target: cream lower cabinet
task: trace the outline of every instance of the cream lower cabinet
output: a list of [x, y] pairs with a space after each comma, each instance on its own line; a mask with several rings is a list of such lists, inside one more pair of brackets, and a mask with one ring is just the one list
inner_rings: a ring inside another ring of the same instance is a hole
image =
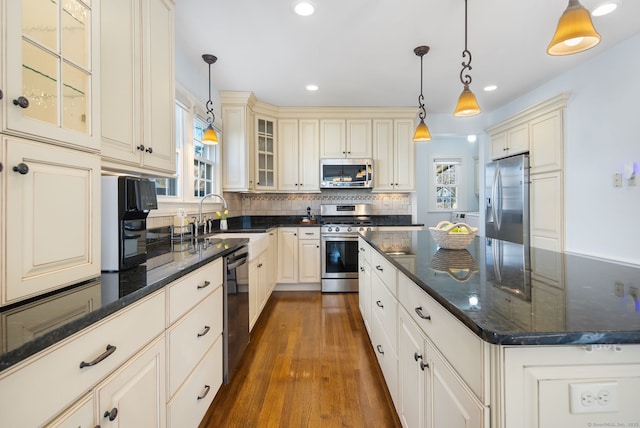
[[278, 229], [278, 276], [277, 283], [298, 283], [298, 227], [283, 227]]
[[[31, 426], [41, 426], [63, 413], [70, 414], [67, 409], [72, 406], [89, 391], [95, 392], [100, 385], [104, 386], [129, 367], [136, 367], [123, 375], [131, 388], [144, 392], [135, 394], [135, 406], [131, 406], [130, 395], [126, 399], [126, 404], [118, 411], [125, 421], [130, 417], [125, 414], [139, 406], [146, 409], [156, 406], [157, 400], [164, 400], [164, 332], [165, 294], [163, 290], [133, 304], [100, 322], [85, 329], [59, 343], [0, 373], [0, 412], [3, 426], [12, 427]], [[134, 386], [137, 374], [145, 370], [149, 363], [153, 366], [152, 373], [145, 374], [143, 383]], [[102, 423], [102, 414], [96, 416], [94, 426]], [[81, 368], [81, 362], [96, 364]], [[99, 411], [111, 410], [110, 403]], [[123, 388], [118, 394], [126, 394]]]
[[320, 231], [320, 227], [305, 227], [303, 228], [298, 228], [298, 256], [299, 260], [298, 277], [300, 283], [319, 283], [321, 280], [321, 266]]
[[100, 61], [101, 75], [101, 119], [102, 139], [101, 152], [105, 166], [113, 169], [145, 172], [149, 170], [171, 174], [175, 173], [176, 156], [175, 145], [175, 98], [173, 40], [173, 16], [174, 0], [112, 0], [100, 3], [101, 33]]
[[[637, 403], [637, 393], [640, 389], [640, 345], [584, 345], [580, 346], [542, 346], [500, 347], [497, 354], [501, 374], [496, 377], [498, 387], [502, 389], [500, 411], [492, 425], [499, 428], [518, 427], [526, 428], [610, 426], [621, 427], [637, 426], [640, 422], [640, 409]], [[596, 398], [594, 402], [583, 404], [583, 397], [589, 393]], [[597, 397], [605, 397], [607, 393], [610, 400]]]
[[397, 409], [402, 425], [406, 428], [427, 426], [425, 416], [427, 384], [426, 380], [428, 363], [426, 352], [426, 337], [402, 307], [398, 312], [398, 370], [399, 386], [398, 395], [399, 405]]
[[553, 171], [548, 173], [532, 174], [530, 177], [530, 208], [531, 212], [530, 216], [531, 246], [556, 252], [562, 252], [564, 245], [564, 192], [563, 171]]
[[370, 255], [373, 250], [369, 244], [360, 237], [358, 245], [359, 279], [358, 285], [359, 287], [359, 307], [367, 331], [371, 336], [371, 308], [372, 276], [370, 261]]
[[249, 247], [250, 255], [250, 259], [248, 265], [249, 309], [249, 330], [253, 329], [254, 326], [267, 303], [275, 286], [276, 278], [276, 261], [277, 251], [274, 250], [278, 247], [277, 236], [273, 231], [265, 234], [258, 240], [251, 242]]
[[98, 417], [97, 421], [102, 428], [113, 426], [118, 428], [161, 427], [166, 426], [165, 387], [165, 346], [164, 337], [161, 336], [135, 357], [129, 361], [98, 386], [95, 391], [95, 398], [98, 408]]
[[200, 422], [222, 383], [223, 379], [222, 352], [223, 316], [223, 259], [218, 259], [169, 285], [167, 293], [167, 307], [169, 316], [167, 322], [167, 424], [172, 427], [195, 426]]
[[4, 219], [6, 225], [2, 245], [2, 267], [0, 305], [12, 303], [88, 279], [100, 276], [100, 160], [98, 155], [17, 138], [0, 136], [5, 166], [1, 174], [4, 191], [1, 202], [5, 207]]

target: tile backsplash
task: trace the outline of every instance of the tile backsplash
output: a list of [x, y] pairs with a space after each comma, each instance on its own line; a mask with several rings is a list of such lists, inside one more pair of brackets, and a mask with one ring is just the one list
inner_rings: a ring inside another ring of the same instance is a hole
[[[306, 215], [307, 207], [311, 207], [311, 211], [314, 216], [320, 215], [320, 205], [325, 204], [366, 203], [372, 204], [372, 215], [412, 215], [412, 193], [373, 193], [369, 191], [339, 189], [341, 190], [325, 190], [319, 193], [223, 193], [227, 201], [231, 217], [243, 215], [279, 216], [284, 215]], [[153, 228], [173, 225], [173, 216], [150, 216], [147, 222], [147, 228]], [[215, 212], [205, 212], [206, 216], [212, 215], [215, 219]]]

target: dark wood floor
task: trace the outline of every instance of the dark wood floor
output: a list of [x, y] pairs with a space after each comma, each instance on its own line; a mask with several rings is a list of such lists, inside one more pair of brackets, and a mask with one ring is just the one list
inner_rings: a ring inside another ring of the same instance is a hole
[[368, 338], [358, 307], [358, 293], [323, 294], [319, 292], [274, 292], [254, 330], [250, 344], [231, 383], [222, 386], [199, 428], [240, 427], [401, 427]]

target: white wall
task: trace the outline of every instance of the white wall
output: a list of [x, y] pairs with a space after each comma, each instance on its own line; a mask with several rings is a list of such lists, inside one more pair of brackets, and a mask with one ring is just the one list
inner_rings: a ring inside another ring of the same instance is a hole
[[571, 92], [565, 115], [565, 247], [567, 251], [640, 264], [640, 185], [631, 188], [626, 183], [620, 188], [613, 188], [613, 173], [622, 172], [624, 163], [635, 161], [640, 167], [640, 106], [640, 81], [637, 74], [640, 69], [640, 35], [636, 35], [601, 54], [588, 62], [548, 82], [500, 109], [490, 113], [491, 123], [496, 123], [508, 116], [563, 92]]
[[417, 174], [416, 178], [417, 200], [417, 219], [419, 223], [423, 223], [427, 226], [434, 226], [440, 221], [450, 219], [450, 212], [429, 212], [429, 201], [432, 196], [430, 173], [430, 164], [433, 158], [462, 158], [464, 176], [462, 177], [466, 188], [466, 197], [460, 201], [460, 207], [455, 211], [478, 211], [478, 198], [474, 192], [474, 173], [473, 156], [478, 156], [478, 142], [469, 143], [466, 136], [434, 136], [431, 141], [423, 143], [416, 143], [416, 165]]

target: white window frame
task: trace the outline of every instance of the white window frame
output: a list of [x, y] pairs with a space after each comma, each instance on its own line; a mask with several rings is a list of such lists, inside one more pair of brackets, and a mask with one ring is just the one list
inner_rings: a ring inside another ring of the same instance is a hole
[[[466, 209], [467, 187], [466, 178], [467, 168], [463, 158], [459, 157], [443, 156], [431, 156], [429, 160], [429, 212], [446, 212], [463, 211]], [[437, 188], [443, 186], [439, 186], [436, 179], [437, 165], [443, 163], [458, 164], [458, 171], [456, 175], [456, 202], [457, 206], [454, 208], [439, 208], [437, 205]]]
[[[178, 196], [172, 196], [158, 195], [159, 210], [152, 211], [151, 215], [165, 215], [169, 213], [175, 214], [177, 207], [186, 208], [190, 213], [197, 211], [200, 198], [194, 195], [194, 125], [196, 119], [207, 123], [206, 112], [203, 102], [176, 84], [176, 106], [184, 109], [185, 115], [181, 135], [176, 128], [176, 156], [177, 160], [176, 175], [178, 182]], [[220, 145], [215, 149], [213, 191], [215, 193], [222, 194], [222, 170]], [[205, 200], [205, 204], [221, 205], [219, 200], [212, 198]], [[222, 132], [214, 122], [213, 126], [217, 133], [222, 142]]]

